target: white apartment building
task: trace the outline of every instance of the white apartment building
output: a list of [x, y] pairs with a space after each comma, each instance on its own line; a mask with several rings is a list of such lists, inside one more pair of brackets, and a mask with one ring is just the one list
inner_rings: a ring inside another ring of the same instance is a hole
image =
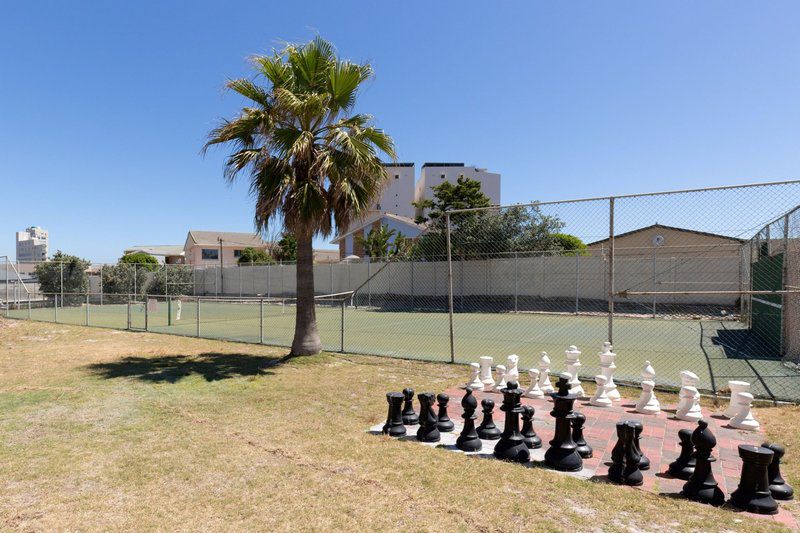
[[[481, 182], [481, 191], [490, 199], [492, 205], [501, 205], [501, 199], [500, 186], [501, 178], [499, 173], [490, 172], [486, 169], [472, 166], [467, 166], [463, 163], [449, 163], [427, 162], [422, 165], [420, 177], [416, 184], [415, 197], [416, 201], [434, 198], [432, 188], [444, 182], [455, 184], [460, 176]], [[425, 210], [416, 209], [415, 216], [425, 216]]]
[[46, 261], [48, 254], [48, 232], [37, 226], [31, 226], [24, 231], [16, 232], [16, 262], [29, 262]]
[[384, 167], [387, 177], [385, 188], [379, 200], [373, 204], [371, 211], [379, 211], [413, 219], [415, 215], [415, 208], [411, 205], [415, 198], [415, 163], [384, 163]]

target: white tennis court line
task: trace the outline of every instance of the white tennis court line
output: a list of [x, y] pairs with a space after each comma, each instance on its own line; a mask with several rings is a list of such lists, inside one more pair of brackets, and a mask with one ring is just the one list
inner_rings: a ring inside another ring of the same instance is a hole
[[783, 306], [783, 305], [768, 301], [759, 298], [753, 297], [752, 300], [757, 302], [761, 304], [776, 308], [782, 310]]

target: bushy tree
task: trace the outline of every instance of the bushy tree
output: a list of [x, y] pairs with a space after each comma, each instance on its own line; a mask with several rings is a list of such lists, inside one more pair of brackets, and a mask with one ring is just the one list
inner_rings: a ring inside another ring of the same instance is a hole
[[415, 221], [420, 224], [441, 219], [446, 211], [453, 209], [463, 209], [487, 207], [491, 205], [490, 199], [482, 192], [480, 181], [460, 176], [455, 184], [444, 182], [432, 188], [434, 198], [412, 202], [413, 207], [429, 210], [427, 216], [418, 216]]
[[292, 234], [284, 233], [281, 239], [278, 241], [277, 246], [274, 252], [275, 260], [283, 262], [293, 262], [297, 260], [297, 240]]
[[159, 261], [153, 256], [144, 252], [133, 252], [135, 253], [125, 254], [119, 259], [118, 264], [136, 264], [138, 268], [144, 269], [145, 271], [154, 272], [159, 269]]
[[193, 267], [189, 265], [184, 265], [176, 264], [174, 265], [165, 265], [154, 273], [152, 278], [146, 287], [147, 294], [156, 295], [190, 295], [194, 294], [194, 276]]
[[575, 255], [588, 255], [586, 244], [578, 237], [574, 235], [562, 233], [557, 233], [551, 236], [553, 248], [557, 250], [562, 250], [564, 255], [574, 256]]
[[[37, 264], [34, 271], [39, 284], [39, 290], [44, 293], [61, 293], [63, 289], [63, 293], [84, 293], [88, 291], [88, 276], [86, 272], [92, 262], [73, 255], [67, 254], [59, 250], [53, 255], [49, 261]], [[62, 286], [62, 273], [63, 275], [63, 288]]]
[[138, 263], [131, 263], [120, 261], [115, 265], [105, 265], [101, 270], [102, 288], [103, 292], [109, 294], [144, 294], [148, 280], [148, 269]]
[[275, 262], [271, 255], [264, 250], [248, 247], [243, 249], [238, 260], [238, 265], [247, 265], [270, 264]]

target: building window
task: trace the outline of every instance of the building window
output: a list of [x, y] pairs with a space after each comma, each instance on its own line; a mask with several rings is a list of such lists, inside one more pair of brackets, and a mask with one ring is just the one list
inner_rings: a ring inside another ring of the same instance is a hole
[[445, 179], [445, 174], [441, 174], [440, 177], [441, 179]]
[[399, 179], [399, 174], [395, 174], [394, 178], [397, 180]]
[[219, 253], [218, 249], [212, 249], [214, 248], [210, 249], [202, 249], [202, 259], [205, 260], [218, 260], [219, 258]]
[[235, 249], [234, 252], [234, 257], [236, 258], [240, 258], [242, 253], [242, 250], [240, 249]]

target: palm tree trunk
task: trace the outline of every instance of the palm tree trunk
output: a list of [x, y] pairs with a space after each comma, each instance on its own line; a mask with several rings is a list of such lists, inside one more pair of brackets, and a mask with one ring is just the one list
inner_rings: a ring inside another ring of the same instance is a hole
[[322, 349], [316, 321], [314, 294], [313, 258], [312, 239], [311, 232], [299, 232], [296, 236], [297, 242], [297, 261], [296, 270], [297, 298], [295, 332], [291, 350], [291, 356], [310, 355], [319, 353]]

